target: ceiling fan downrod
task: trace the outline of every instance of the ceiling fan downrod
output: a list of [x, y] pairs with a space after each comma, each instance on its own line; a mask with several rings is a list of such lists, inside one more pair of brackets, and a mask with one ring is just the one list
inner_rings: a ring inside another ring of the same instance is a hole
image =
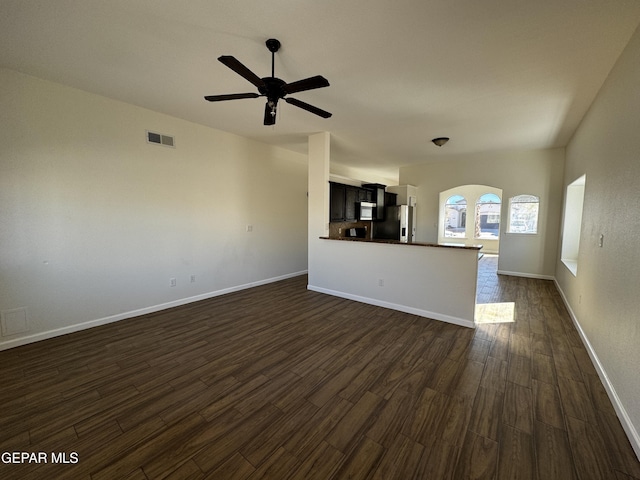
[[272, 54], [272, 61], [271, 78], [275, 77], [275, 71], [274, 67], [275, 61], [275, 54], [279, 49], [281, 47], [281, 43], [276, 39], [269, 39], [265, 42], [268, 49]]

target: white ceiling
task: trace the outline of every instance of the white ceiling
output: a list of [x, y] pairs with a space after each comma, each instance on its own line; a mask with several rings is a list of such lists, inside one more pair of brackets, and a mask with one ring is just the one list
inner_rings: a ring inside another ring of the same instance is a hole
[[[640, 0], [240, 0], [0, 0], [0, 66], [54, 81], [299, 152], [306, 152], [308, 134], [324, 130], [332, 132], [332, 161], [342, 165], [369, 169], [387, 177], [397, 176], [397, 166], [444, 159], [453, 154], [512, 149], [532, 149], [565, 146], [640, 21]], [[233, 55], [261, 77], [270, 75], [271, 55], [263, 43], [270, 37], [279, 39], [283, 45], [276, 57], [276, 76], [288, 82], [320, 74], [329, 80], [331, 87], [290, 95], [334, 113], [326, 120], [282, 102], [275, 127], [263, 127], [264, 98], [207, 103], [203, 95], [256, 91], [254, 86], [216, 60], [219, 55]], [[451, 141], [439, 150], [429, 140], [438, 136], [451, 136]]]

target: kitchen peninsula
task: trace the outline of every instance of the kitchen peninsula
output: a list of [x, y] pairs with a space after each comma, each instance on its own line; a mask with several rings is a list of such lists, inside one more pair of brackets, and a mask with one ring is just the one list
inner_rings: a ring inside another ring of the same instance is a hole
[[[329, 174], [330, 168], [330, 136], [328, 132], [320, 132], [309, 136], [308, 153], [308, 289], [327, 294], [400, 311], [471, 328], [475, 328], [475, 309], [479, 246], [473, 247], [461, 247], [380, 241], [356, 237], [348, 240], [334, 239], [330, 233], [332, 221], [348, 221], [345, 207], [345, 215], [331, 215], [331, 205]], [[412, 205], [411, 201], [397, 197], [399, 203]], [[342, 204], [342, 197], [333, 197], [335, 205]], [[345, 193], [345, 206], [351, 207], [351, 199], [347, 206]], [[376, 195], [376, 208], [380, 197]], [[365, 220], [361, 214], [359, 220]]]
[[319, 250], [322, 254], [323, 262], [317, 269], [309, 289], [316, 291], [468, 327], [474, 328], [478, 255], [481, 245], [468, 246], [451, 244], [407, 243], [391, 240], [320, 237]]
[[483, 245], [469, 245], [450, 243], [439, 243], [417, 242], [403, 242], [396, 240], [386, 239], [368, 238], [346, 237], [333, 237], [319, 237], [323, 240], [330, 240], [353, 241], [364, 242], [381, 243], [414, 246], [448, 248], [463, 249], [468, 249], [478, 251], [482, 249]]

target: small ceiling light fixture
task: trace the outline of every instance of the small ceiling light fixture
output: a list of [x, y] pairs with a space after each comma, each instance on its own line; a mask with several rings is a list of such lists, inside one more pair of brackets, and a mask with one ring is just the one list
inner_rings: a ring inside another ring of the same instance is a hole
[[440, 137], [432, 139], [432, 141], [436, 146], [440, 147], [447, 143], [449, 141], [449, 137]]

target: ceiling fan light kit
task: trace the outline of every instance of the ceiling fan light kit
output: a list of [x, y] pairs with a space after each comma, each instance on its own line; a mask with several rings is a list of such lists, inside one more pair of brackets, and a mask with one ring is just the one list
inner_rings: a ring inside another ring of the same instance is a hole
[[264, 125], [274, 125], [276, 121], [277, 105], [280, 98], [292, 105], [324, 118], [331, 118], [331, 113], [309, 104], [286, 95], [313, 89], [326, 87], [330, 84], [325, 78], [319, 75], [289, 83], [275, 77], [275, 54], [282, 45], [277, 39], [268, 39], [266, 43], [267, 49], [272, 53], [271, 77], [260, 78], [240, 62], [234, 56], [220, 56], [218, 60], [257, 87], [259, 93], [245, 93], [204, 96], [206, 100], [211, 102], [250, 98], [257, 98], [263, 96], [267, 98], [264, 115]]

